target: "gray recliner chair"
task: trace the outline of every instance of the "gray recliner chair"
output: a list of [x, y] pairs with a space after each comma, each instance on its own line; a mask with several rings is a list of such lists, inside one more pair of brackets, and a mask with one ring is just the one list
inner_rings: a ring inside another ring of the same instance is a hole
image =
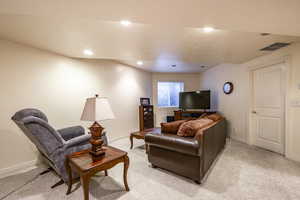
[[[91, 146], [88, 142], [90, 138], [90, 134], [85, 134], [84, 128], [80, 126], [77, 126], [56, 130], [48, 123], [48, 120], [45, 114], [39, 110], [30, 108], [18, 111], [12, 118], [12, 119], [25, 134], [34, 144], [40, 152], [42, 156], [52, 169], [54, 169], [64, 182], [68, 183], [68, 177], [65, 165], [66, 156], [69, 154], [90, 148]], [[104, 144], [107, 145], [107, 138], [105, 133], [103, 133]]]

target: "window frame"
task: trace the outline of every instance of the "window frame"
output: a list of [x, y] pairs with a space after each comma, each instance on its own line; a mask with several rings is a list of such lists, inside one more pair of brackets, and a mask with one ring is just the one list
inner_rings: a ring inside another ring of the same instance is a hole
[[[157, 99], [156, 97], [157, 103], [157, 107], [160, 108], [179, 108], [179, 104], [178, 106], [159, 106], [159, 99], [158, 101], [159, 95], [158, 93], [159, 89], [158, 91], [158, 86], [160, 82], [167, 83], [182, 83], [182, 91], [179, 92], [184, 92], [185, 90], [184, 91], [185, 87], [185, 82], [183, 81], [168, 81], [162, 80], [164, 81], [157, 81], [156, 88], [157, 86], [157, 92], [156, 90]], [[170, 101], [170, 98], [169, 99]]]

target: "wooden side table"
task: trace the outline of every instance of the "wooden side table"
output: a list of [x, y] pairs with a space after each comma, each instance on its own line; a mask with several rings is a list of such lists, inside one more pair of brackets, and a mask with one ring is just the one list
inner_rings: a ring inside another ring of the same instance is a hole
[[106, 146], [102, 148], [104, 148], [105, 152], [105, 156], [100, 160], [96, 162], [93, 162], [88, 150], [81, 151], [67, 156], [66, 163], [66, 170], [67, 168], [69, 178], [67, 195], [71, 193], [72, 186], [73, 182], [72, 175], [72, 170], [75, 170], [80, 176], [80, 180], [82, 185], [84, 196], [84, 200], [89, 200], [89, 184], [91, 176], [95, 174], [100, 171], [105, 171], [105, 175], [108, 176], [107, 170], [113, 167], [117, 164], [123, 162], [124, 164], [123, 178], [126, 191], [129, 191], [127, 180], [127, 173], [129, 165], [129, 159], [126, 152], [110, 146]]
[[[160, 128], [151, 128], [149, 129], [148, 129], [141, 131], [132, 132], [130, 135], [130, 140], [131, 144], [130, 149], [134, 148], [133, 147], [133, 138], [138, 139], [143, 139], [144, 141], [145, 135], [146, 134], [150, 132], [153, 133], [160, 133]], [[146, 149], [147, 151], [147, 146]]]

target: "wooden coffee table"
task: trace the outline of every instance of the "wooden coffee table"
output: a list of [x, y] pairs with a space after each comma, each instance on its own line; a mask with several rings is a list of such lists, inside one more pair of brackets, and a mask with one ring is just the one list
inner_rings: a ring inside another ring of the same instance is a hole
[[80, 179], [83, 190], [84, 196], [84, 200], [89, 200], [89, 184], [91, 176], [95, 174], [100, 171], [105, 171], [105, 175], [108, 176], [107, 170], [113, 167], [117, 164], [123, 162], [124, 164], [123, 178], [126, 191], [129, 191], [127, 180], [127, 173], [129, 165], [129, 159], [126, 152], [110, 146], [106, 146], [102, 148], [104, 148], [105, 152], [103, 159], [96, 162], [93, 162], [88, 150], [81, 151], [67, 156], [66, 163], [66, 167], [68, 174], [69, 178], [67, 195], [71, 193], [72, 186], [73, 182], [72, 175], [72, 170], [76, 171], [80, 175]]
[[[130, 139], [131, 145], [130, 149], [134, 148], [133, 147], [133, 138], [138, 139], [143, 139], [144, 141], [145, 135], [146, 134], [150, 132], [153, 133], [160, 132], [160, 128], [151, 128], [149, 129], [148, 129], [141, 131], [132, 132], [130, 135]], [[146, 149], [147, 151], [147, 146]]]

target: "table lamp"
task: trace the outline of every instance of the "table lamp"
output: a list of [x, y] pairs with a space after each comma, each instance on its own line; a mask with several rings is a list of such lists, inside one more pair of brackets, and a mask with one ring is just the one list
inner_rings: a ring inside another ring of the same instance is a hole
[[102, 132], [104, 128], [97, 122], [107, 120], [113, 119], [115, 118], [107, 98], [103, 97], [99, 97], [99, 95], [95, 95], [95, 97], [89, 98], [87, 98], [81, 118], [82, 121], [94, 121], [94, 122], [90, 128], [91, 134], [92, 135], [90, 141], [92, 147], [90, 151], [93, 161], [97, 161], [101, 159], [105, 152], [102, 147], [103, 143], [102, 136]]

